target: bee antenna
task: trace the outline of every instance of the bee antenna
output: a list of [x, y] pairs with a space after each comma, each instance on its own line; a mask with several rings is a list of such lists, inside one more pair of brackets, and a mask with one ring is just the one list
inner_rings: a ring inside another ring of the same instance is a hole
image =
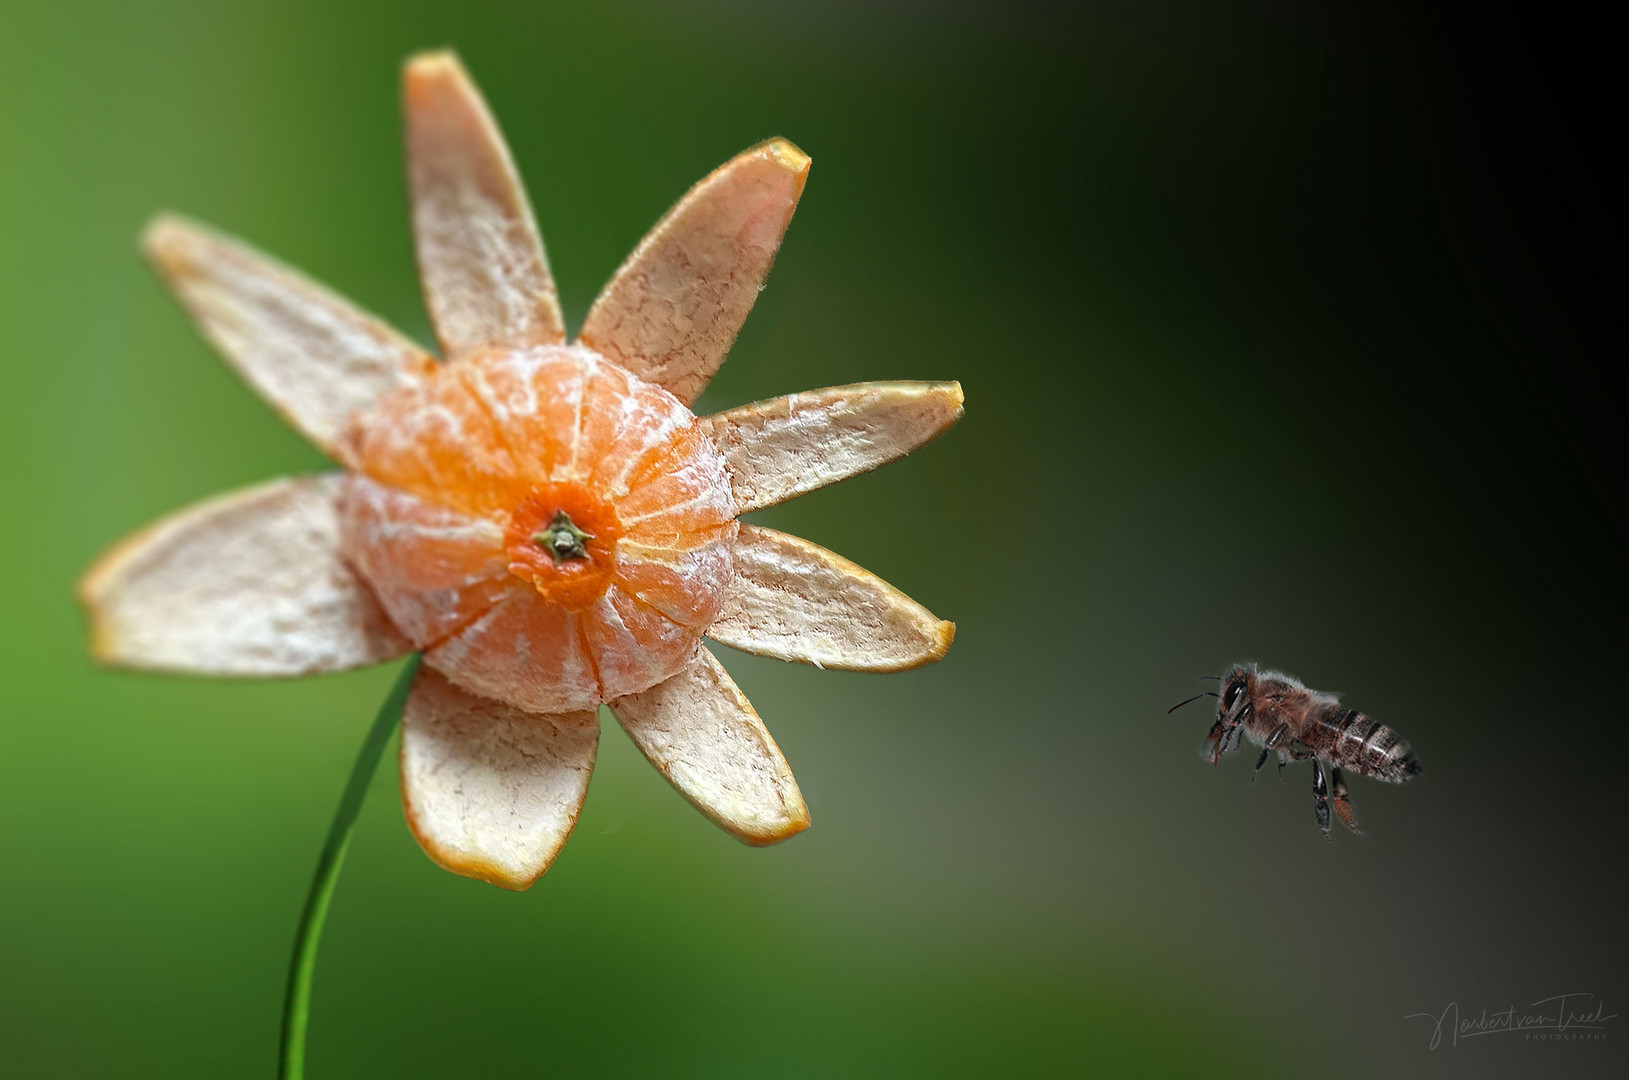
[[1180, 702], [1167, 710], [1167, 715], [1184, 705], [1196, 700], [1201, 697], [1206, 696], [1219, 697], [1218, 694], [1212, 691], [1204, 691]]
[[1201, 680], [1209, 680], [1222, 681], [1223, 677], [1219, 675], [1204, 675], [1197, 677]]

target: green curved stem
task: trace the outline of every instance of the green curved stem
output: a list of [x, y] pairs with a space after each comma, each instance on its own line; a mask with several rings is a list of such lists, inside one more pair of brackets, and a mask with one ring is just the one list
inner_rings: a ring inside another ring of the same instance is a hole
[[408, 692], [419, 665], [418, 655], [410, 659], [382, 706], [357, 756], [328, 833], [302, 913], [291, 958], [283, 1012], [279, 1070], [281, 1080], [301, 1080], [304, 1075], [304, 1059], [312, 979], [323, 926], [354, 827], [376, 768], [403, 712]]

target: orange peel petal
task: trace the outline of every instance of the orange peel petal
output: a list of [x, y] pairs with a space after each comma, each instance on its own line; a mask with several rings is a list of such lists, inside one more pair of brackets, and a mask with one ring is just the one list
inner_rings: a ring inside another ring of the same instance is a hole
[[421, 668], [411, 689], [403, 715], [399, 764], [405, 817], [415, 838], [433, 861], [450, 871], [513, 890], [526, 890], [547, 870], [573, 831], [586, 795], [598, 743], [597, 712], [588, 710], [551, 715], [532, 714], [462, 691], [433, 670]]
[[757, 846], [777, 843], [809, 827], [809, 812], [783, 755], [754, 710], [719, 662], [704, 648], [691, 663], [674, 676], [647, 691], [610, 702], [611, 709], [636, 745], [671, 784], [706, 816], [744, 842]]
[[771, 267], [806, 181], [811, 159], [786, 139], [772, 139], [741, 153], [699, 182], [654, 226], [599, 294], [585, 321], [579, 341], [641, 377], [664, 387], [686, 404], [693, 402], [722, 364]]
[[942, 659], [954, 638], [955, 624], [940, 619], [888, 583], [835, 553], [799, 538], [770, 529], [742, 524], [733, 550], [735, 573], [719, 615], [706, 632], [709, 638], [742, 651], [842, 670], [877, 671], [906, 670]]
[[383, 323], [290, 268], [234, 239], [176, 215], [162, 215], [149, 224], [142, 237], [143, 251], [209, 341], [236, 372], [290, 424], [331, 457], [350, 466], [356, 463], [342, 436], [351, 417], [367, 409], [381, 397], [424, 376], [434, 365], [428, 354]]
[[724, 457], [732, 477], [733, 491], [741, 513], [764, 508], [878, 467], [906, 455], [944, 432], [963, 416], [963, 392], [958, 382], [873, 382], [811, 391], [759, 402], [705, 417], [700, 422]]
[[340, 475], [278, 480], [204, 501], [165, 518], [106, 553], [81, 580], [78, 593], [90, 619], [92, 655], [100, 662], [144, 669], [253, 677], [293, 676], [350, 669], [385, 662], [411, 651], [366, 587], [340, 558], [337, 503]]
[[446, 358], [453, 361], [488, 347], [564, 343], [565, 332], [556, 289], [533, 215], [507, 146], [476, 86], [452, 53], [420, 54], [410, 59], [403, 71], [408, 165], [413, 224], [420, 275], [428, 308]]

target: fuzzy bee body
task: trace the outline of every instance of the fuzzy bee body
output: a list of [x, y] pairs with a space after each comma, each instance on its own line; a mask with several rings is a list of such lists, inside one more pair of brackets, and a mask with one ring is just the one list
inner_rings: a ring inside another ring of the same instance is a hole
[[[1354, 833], [1358, 832], [1351, 808], [1344, 775], [1345, 770], [1398, 784], [1419, 775], [1420, 767], [1411, 747], [1391, 729], [1356, 710], [1343, 707], [1334, 696], [1313, 691], [1287, 675], [1257, 671], [1254, 666], [1235, 665], [1221, 681], [1216, 719], [1205, 741], [1205, 754], [1213, 764], [1245, 738], [1263, 748], [1255, 768], [1257, 773], [1276, 752], [1280, 770], [1290, 761], [1311, 759], [1314, 767], [1314, 803], [1319, 827], [1329, 840], [1330, 786], [1336, 815]], [[1330, 766], [1330, 785], [1325, 783], [1324, 764]]]

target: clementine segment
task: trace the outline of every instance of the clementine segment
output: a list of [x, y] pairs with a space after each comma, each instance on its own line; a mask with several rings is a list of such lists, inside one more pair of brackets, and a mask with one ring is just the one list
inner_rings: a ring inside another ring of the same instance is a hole
[[419, 648], [449, 636], [486, 612], [509, 589], [510, 577], [502, 543], [504, 534], [498, 526], [353, 474], [346, 477], [340, 506], [341, 552], [369, 584], [393, 623]]
[[596, 708], [604, 696], [582, 643], [581, 616], [542, 600], [534, 591], [516, 585], [486, 613], [453, 636], [425, 650], [425, 662], [471, 692], [532, 711], [550, 713]]
[[642, 686], [647, 689], [680, 669], [694, 654], [698, 637], [696, 630], [682, 626], [618, 587], [612, 586], [600, 599], [597, 606], [584, 614], [582, 621], [583, 640], [601, 684], [608, 686]]
[[497, 350], [482, 354], [452, 368], [493, 420], [494, 430], [512, 450], [515, 479], [524, 483], [567, 478], [561, 473], [576, 442], [583, 411], [586, 386], [597, 358], [577, 356], [579, 350], [555, 349]]
[[722, 607], [725, 591], [734, 570], [728, 545], [719, 539], [682, 553], [642, 546], [635, 541], [626, 541], [619, 545], [618, 579], [624, 588], [680, 625], [704, 631]]
[[354, 440], [361, 472], [383, 484], [414, 494], [442, 506], [476, 516], [487, 516], [513, 503], [517, 495], [515, 463], [497, 433], [496, 424], [462, 380], [449, 369], [438, 369], [432, 377], [388, 396], [376, 412], [376, 422], [367, 424]]
[[429, 665], [469, 691], [539, 712], [579, 709], [647, 689], [678, 671], [695, 653], [702, 631], [719, 612], [730, 578], [736, 509], [723, 459], [687, 408], [672, 395], [581, 347], [544, 346], [478, 353], [396, 393], [358, 421], [350, 436], [363, 476], [351, 479], [342, 503], [343, 551]]

